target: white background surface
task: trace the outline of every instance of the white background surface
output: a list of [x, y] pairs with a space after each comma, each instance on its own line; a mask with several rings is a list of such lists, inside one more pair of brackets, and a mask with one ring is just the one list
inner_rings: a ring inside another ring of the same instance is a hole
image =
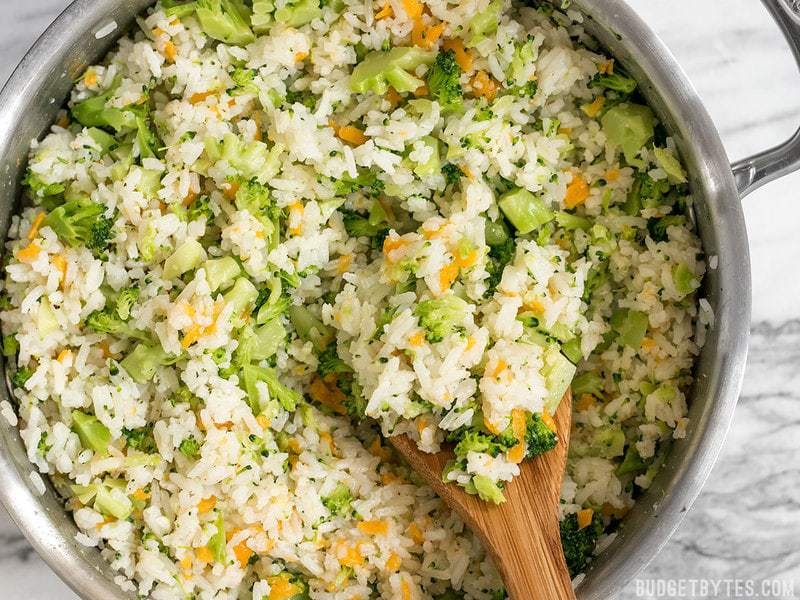
[[[744, 201], [752, 258], [754, 302], [751, 353], [743, 391], [735, 421], [719, 461], [703, 493], [674, 538], [646, 570], [620, 596], [626, 600], [656, 597], [642, 593], [642, 582], [655, 579], [780, 580], [794, 590], [794, 598], [800, 595], [800, 418], [800, 174], [793, 174], [758, 191]], [[718, 128], [731, 159], [738, 159], [780, 142], [800, 124], [800, 77], [783, 39], [758, 0], [630, 0], [646, 21], [661, 35], [698, 90]], [[0, 600], [71, 600], [76, 598], [39, 559], [0, 508]], [[0, 81], [4, 81], [28, 47], [66, 4], [67, 0], [0, 0]], [[717, 593], [681, 595], [686, 598], [734, 598], [723, 585]], [[788, 598], [792, 595], [773, 595], [769, 598]]]

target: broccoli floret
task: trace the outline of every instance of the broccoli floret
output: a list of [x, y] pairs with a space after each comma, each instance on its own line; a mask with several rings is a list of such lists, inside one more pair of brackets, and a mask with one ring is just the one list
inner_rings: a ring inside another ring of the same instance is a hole
[[17, 369], [14, 373], [11, 378], [12, 383], [15, 387], [22, 388], [28, 380], [34, 374], [34, 370], [29, 367], [25, 366]]
[[437, 600], [463, 600], [465, 594], [461, 591], [456, 591], [449, 587], [445, 592], [434, 597]]
[[113, 227], [114, 220], [104, 216], [105, 207], [86, 198], [68, 201], [51, 211], [44, 220], [43, 224], [50, 227], [64, 242], [73, 247], [83, 245], [93, 252], [95, 256], [102, 257], [114, 236]]
[[489, 275], [487, 279], [487, 296], [492, 295], [501, 280], [504, 269], [513, 259], [516, 251], [516, 244], [514, 238], [510, 237], [498, 245], [490, 246], [487, 263], [485, 268]]
[[460, 82], [461, 70], [457, 62], [455, 51], [447, 50], [438, 53], [431, 68], [428, 78], [428, 86], [431, 96], [438, 101], [443, 110], [450, 110], [461, 106], [463, 99], [463, 90]]
[[97, 332], [110, 334], [122, 337], [130, 337], [144, 341], [148, 341], [149, 339], [146, 333], [135, 328], [125, 321], [122, 320], [114, 310], [105, 309], [95, 311], [88, 316], [86, 320], [86, 325]]
[[531, 458], [552, 450], [557, 444], [557, 435], [544, 422], [540, 414], [532, 414], [528, 419], [526, 433], [526, 457]]
[[460, 182], [462, 175], [460, 168], [456, 165], [452, 163], [447, 163], [442, 166], [441, 170], [445, 180], [447, 186], [454, 185]]
[[460, 458], [465, 458], [469, 452], [476, 452], [488, 454], [495, 457], [505, 452], [516, 444], [516, 440], [511, 436], [494, 436], [475, 431], [466, 430], [454, 450], [455, 455]]
[[342, 403], [348, 415], [358, 421], [363, 421], [366, 417], [366, 412], [367, 402], [362, 393], [360, 387], [354, 379], [350, 378], [343, 381], [338, 384], [340, 388], [346, 396]]
[[647, 225], [647, 229], [650, 236], [655, 242], [662, 242], [668, 240], [667, 228], [671, 226], [680, 226], [684, 224], [687, 219], [681, 215], [669, 215], [658, 219], [654, 218], [649, 219]]
[[196, 458], [200, 453], [200, 444], [192, 434], [183, 440], [182, 440], [179, 446], [179, 451], [187, 457], [190, 458]]
[[377, 172], [364, 170], [359, 173], [356, 178], [345, 176], [335, 181], [334, 186], [334, 192], [336, 196], [345, 196], [363, 190], [369, 196], [374, 198], [380, 196], [384, 189], [385, 183], [377, 177]]
[[296, 91], [291, 90], [287, 91], [285, 100], [286, 104], [291, 105], [298, 103], [306, 107], [311, 111], [315, 110], [317, 102], [316, 96], [311, 92], [306, 90], [304, 91]]
[[357, 238], [365, 237], [369, 238], [371, 248], [376, 250], [382, 247], [384, 241], [390, 230], [390, 228], [384, 224], [379, 224], [375, 225], [370, 223], [367, 217], [362, 216], [355, 212], [344, 209], [340, 209], [345, 228], [349, 236]]
[[632, 78], [628, 76], [625, 72], [618, 68], [616, 72], [603, 74], [599, 73], [593, 77], [589, 83], [589, 87], [603, 88], [613, 90], [625, 94], [630, 94], [636, 89], [637, 85], [636, 81]]
[[353, 371], [337, 354], [337, 348], [335, 344], [331, 344], [318, 356], [318, 366], [317, 371], [321, 378], [331, 374], [343, 374], [352, 373]]
[[604, 529], [602, 518], [595, 513], [590, 524], [583, 528], [579, 528], [576, 514], [568, 515], [560, 524], [560, 532], [563, 549], [570, 575], [573, 578], [584, 571], [594, 551], [598, 538], [602, 533]]
[[324, 506], [330, 511], [332, 515], [339, 515], [349, 511], [353, 498], [349, 487], [344, 484], [340, 483], [329, 496], [325, 497], [322, 501]]
[[277, 246], [279, 235], [279, 223], [283, 211], [272, 201], [268, 188], [255, 181], [245, 181], [240, 184], [235, 196], [235, 205], [238, 210], [246, 210], [253, 216], [259, 220], [266, 230], [265, 234], [271, 247]]
[[135, 286], [134, 287], [123, 289], [118, 295], [116, 303], [116, 312], [120, 319], [127, 321], [130, 316], [130, 312], [132, 307], [137, 301], [140, 294], [140, 289]]
[[192, 222], [196, 220], [201, 220], [207, 222], [215, 217], [210, 204], [209, 196], [204, 195], [194, 200], [189, 206], [186, 211], [186, 218], [188, 222]]
[[158, 449], [153, 434], [153, 426], [149, 425], [141, 428], [133, 429], [122, 428], [122, 432], [127, 441], [127, 446], [131, 448], [147, 454], [158, 454]]
[[520, 95], [532, 98], [535, 96], [538, 90], [538, 84], [536, 80], [531, 80], [524, 85], [519, 88]]
[[454, 294], [450, 294], [443, 297], [420, 302], [413, 312], [419, 319], [420, 324], [426, 331], [426, 338], [430, 343], [441, 342], [447, 334], [462, 329], [462, 323], [469, 313], [469, 304]]
[[239, 96], [244, 94], [248, 94], [258, 96], [260, 91], [254, 80], [256, 74], [255, 70], [240, 67], [236, 67], [230, 76], [236, 86], [228, 90], [229, 95], [234, 96]]

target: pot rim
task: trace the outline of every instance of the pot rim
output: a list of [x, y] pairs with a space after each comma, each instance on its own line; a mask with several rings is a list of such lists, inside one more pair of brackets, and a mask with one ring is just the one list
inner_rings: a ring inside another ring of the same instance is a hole
[[[639, 499], [622, 532], [591, 566], [577, 590], [581, 600], [604, 600], [617, 594], [663, 547], [700, 491], [715, 462], [732, 419], [744, 372], [751, 305], [750, 263], [743, 213], [728, 159], [714, 125], [689, 80], [661, 40], [623, 0], [573, 0], [587, 17], [586, 27], [636, 76], [648, 101], [667, 126], [689, 168], [693, 192], [703, 197], [696, 209], [704, 250], [719, 255], [719, 268], [709, 272], [707, 286], [715, 313], [715, 326], [709, 333], [708, 344], [713, 344], [713, 351], [705, 348], [697, 367], [699, 377], [691, 402], [703, 410], [695, 410], [687, 437], [672, 454], [648, 493]], [[81, 547], [74, 538], [77, 529], [55, 498], [51, 483], [47, 496], [39, 498], [27, 474], [36, 468], [28, 462], [16, 429], [0, 421], [0, 498], [14, 521], [43, 559], [79, 596], [88, 599], [136, 597], [113, 584], [114, 574], [95, 549]], [[77, 76], [86, 65], [60, 62], [64, 46], [75, 47], [79, 39], [103, 28], [110, 21], [109, 12], [123, 0], [75, 0], [48, 28], [26, 54], [0, 93], [0, 157], [8, 154], [17, 123], [23, 118], [26, 102], [46, 85], [47, 78]], [[97, 44], [105, 48], [129, 27], [125, 24]], [[6, 176], [13, 178], [21, 165], [4, 165]], [[153, 1], [136, 0], [136, 13]], [[51, 103], [57, 110], [65, 99], [56, 97]]]

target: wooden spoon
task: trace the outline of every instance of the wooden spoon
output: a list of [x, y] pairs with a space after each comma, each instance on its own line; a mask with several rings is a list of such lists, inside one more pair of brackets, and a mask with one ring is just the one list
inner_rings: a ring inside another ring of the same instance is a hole
[[411, 439], [404, 435], [393, 437], [389, 440], [410, 465], [465, 522], [480, 537], [502, 577], [511, 600], [574, 600], [575, 596], [561, 546], [558, 512], [561, 485], [565, 469], [571, 422], [572, 402], [569, 390], [560, 403], [554, 418], [557, 426], [558, 444], [553, 450], [520, 464], [520, 475], [507, 484], [504, 493], [507, 502], [498, 505], [480, 500], [477, 496], [467, 494], [459, 485], [442, 483], [442, 474], [446, 463], [454, 457], [451, 450], [430, 454], [421, 451]]

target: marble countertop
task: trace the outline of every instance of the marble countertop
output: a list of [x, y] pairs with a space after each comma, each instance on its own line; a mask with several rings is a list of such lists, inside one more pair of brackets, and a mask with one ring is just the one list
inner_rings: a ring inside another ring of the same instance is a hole
[[[743, 390], [732, 428], [710, 480], [677, 533], [645, 571], [619, 597], [623, 600], [638, 598], [739, 598], [728, 582], [735, 580], [773, 580], [779, 583], [769, 598], [800, 597], [800, 469], [794, 461], [800, 458], [800, 279], [797, 275], [800, 253], [797, 232], [800, 219], [800, 172], [761, 188], [744, 201], [752, 258], [753, 282], [753, 321], [751, 347]], [[787, 46], [761, 4], [753, 0], [629, 0], [632, 5], [662, 37], [697, 88], [719, 130], [731, 160], [739, 159], [782, 141], [800, 124], [800, 78]], [[5, 600], [72, 600], [77, 598], [41, 561], [0, 507], [0, 596]], [[4, 1], [4, 18], [0, 23], [0, 81], [4, 81], [31, 43], [67, 4], [68, 0]], [[654, 580], [709, 580], [711, 592], [699, 587], [660, 592], [653, 584]]]

